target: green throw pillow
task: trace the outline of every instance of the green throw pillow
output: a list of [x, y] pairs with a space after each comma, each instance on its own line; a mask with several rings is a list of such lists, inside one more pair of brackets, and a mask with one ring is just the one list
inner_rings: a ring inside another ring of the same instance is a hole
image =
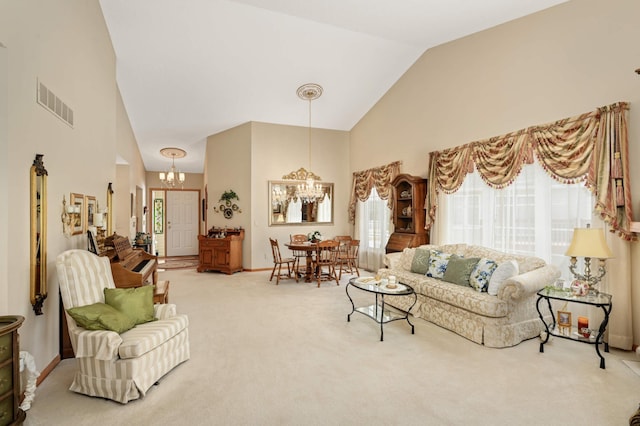
[[414, 255], [411, 266], [411, 272], [418, 273], [424, 275], [428, 272], [429, 264], [430, 250], [426, 249], [421, 249], [419, 248], [415, 250]]
[[136, 325], [132, 319], [110, 306], [104, 303], [95, 303], [95, 304], [71, 308], [66, 310], [78, 325], [88, 330], [110, 330], [118, 333], [122, 333], [132, 328]]
[[480, 259], [481, 258], [451, 258], [448, 263], [442, 280], [463, 286], [470, 286], [470, 281], [469, 283], [470, 276]]
[[132, 288], [104, 288], [105, 303], [115, 308], [115, 309], [131, 318], [137, 324], [141, 324], [155, 320], [154, 316], [153, 297], [155, 287], [151, 285], [144, 285], [144, 286]]

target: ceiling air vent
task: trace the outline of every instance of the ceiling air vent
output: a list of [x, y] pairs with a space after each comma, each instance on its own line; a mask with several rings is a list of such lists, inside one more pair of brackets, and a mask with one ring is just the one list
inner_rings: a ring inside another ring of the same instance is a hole
[[73, 110], [52, 92], [42, 83], [38, 81], [37, 90], [37, 102], [46, 109], [53, 113], [56, 116], [73, 128], [74, 122], [74, 114]]

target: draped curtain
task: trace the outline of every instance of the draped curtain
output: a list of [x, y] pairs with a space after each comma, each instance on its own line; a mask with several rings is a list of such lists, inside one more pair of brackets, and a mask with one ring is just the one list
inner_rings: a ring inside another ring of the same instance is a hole
[[392, 163], [379, 167], [353, 173], [353, 181], [351, 198], [348, 209], [349, 223], [355, 223], [357, 201], [365, 202], [368, 199], [372, 188], [376, 189], [378, 195], [381, 199], [386, 200], [391, 210], [393, 201], [390, 196], [392, 191], [391, 181], [400, 173], [400, 160]]
[[547, 125], [535, 126], [505, 135], [471, 143], [458, 147], [430, 153], [428, 193], [425, 205], [427, 210], [427, 229], [433, 225], [436, 215], [438, 193], [443, 192], [449, 194], [457, 190], [474, 166], [484, 181], [493, 188], [503, 188], [511, 184], [521, 171], [524, 164], [532, 164], [534, 156], [551, 177], [561, 182], [572, 183], [583, 181], [596, 197], [596, 210], [613, 231], [626, 240], [636, 240], [630, 229], [632, 215], [631, 194], [629, 184], [628, 144], [626, 112], [629, 108], [627, 102], [620, 102], [574, 117], [563, 119]]

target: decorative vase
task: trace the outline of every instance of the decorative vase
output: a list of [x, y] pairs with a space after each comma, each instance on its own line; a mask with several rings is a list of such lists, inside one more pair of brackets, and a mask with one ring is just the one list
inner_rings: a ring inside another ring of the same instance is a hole
[[571, 285], [571, 287], [572, 293], [576, 296], [586, 296], [589, 292], [589, 288], [588, 284], [582, 281], [578, 280], [574, 280]]

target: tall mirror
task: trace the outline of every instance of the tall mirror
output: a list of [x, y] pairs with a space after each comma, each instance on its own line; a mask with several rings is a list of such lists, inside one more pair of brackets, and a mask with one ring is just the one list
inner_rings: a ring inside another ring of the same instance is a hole
[[322, 196], [313, 201], [306, 201], [297, 196], [297, 186], [306, 182], [301, 180], [282, 180], [280, 181], [269, 181], [269, 226], [288, 225], [298, 225], [327, 224], [333, 223], [333, 214], [334, 184], [325, 182], [316, 182], [321, 188], [322, 192]]
[[114, 192], [112, 188], [112, 182], [108, 183], [107, 193], [106, 197], [108, 198], [106, 202], [107, 206], [106, 216], [107, 214], [107, 221], [106, 232], [108, 236], [112, 234], [113, 230], [113, 194]]
[[30, 283], [30, 300], [36, 315], [42, 315], [43, 304], [47, 296], [47, 219], [47, 171], [44, 166], [41, 153], [36, 155], [30, 170]]

